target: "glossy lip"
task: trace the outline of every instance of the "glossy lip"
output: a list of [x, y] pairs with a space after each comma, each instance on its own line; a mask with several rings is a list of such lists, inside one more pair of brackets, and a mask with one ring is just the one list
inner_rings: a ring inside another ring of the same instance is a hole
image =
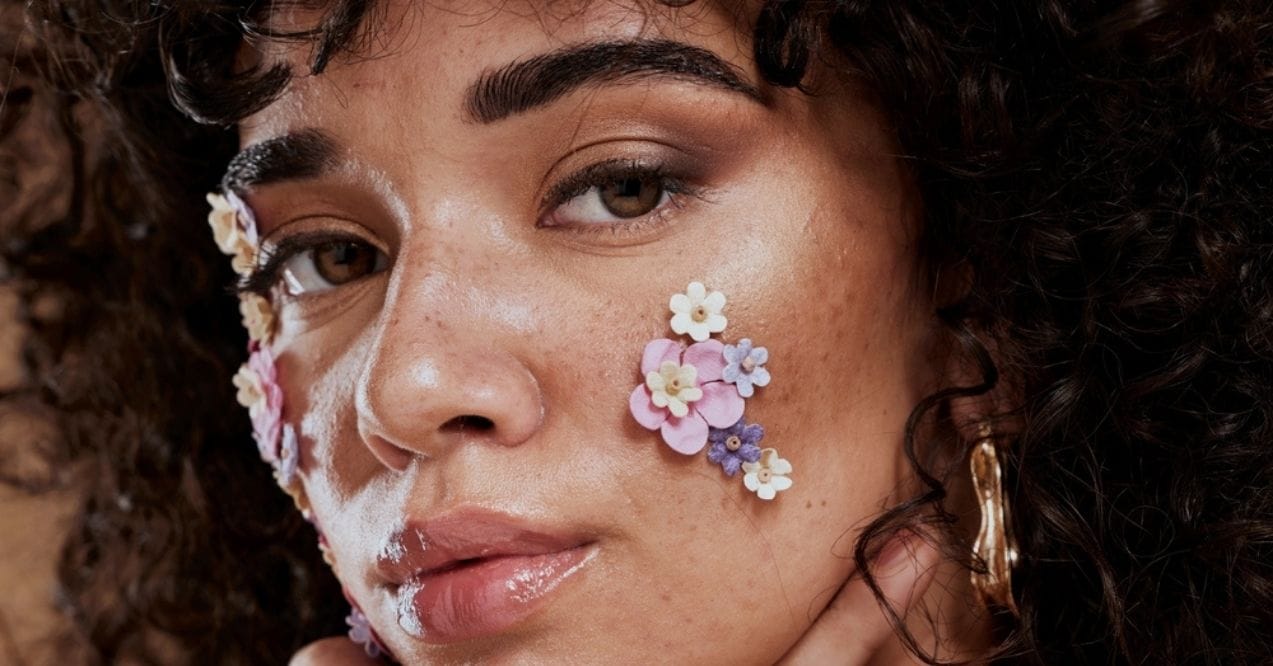
[[453, 643], [501, 633], [531, 616], [563, 582], [581, 570], [597, 552], [586, 535], [533, 527], [511, 516], [483, 511], [468, 510], [450, 513], [426, 522], [411, 522], [390, 537], [377, 560], [376, 569], [397, 605], [399, 625], [410, 635], [428, 644]]

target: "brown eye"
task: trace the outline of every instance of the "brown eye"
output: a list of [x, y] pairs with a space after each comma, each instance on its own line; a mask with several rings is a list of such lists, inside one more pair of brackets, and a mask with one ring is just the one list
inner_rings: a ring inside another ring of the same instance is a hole
[[370, 246], [361, 243], [345, 241], [335, 241], [318, 246], [312, 251], [315, 270], [319, 277], [332, 285], [342, 285], [374, 273], [376, 267], [378, 251]]
[[664, 192], [663, 186], [658, 180], [637, 178], [633, 177], [620, 180], [597, 188], [601, 202], [607, 211], [616, 217], [625, 219], [639, 217], [648, 213], [656, 208], [663, 198]]
[[289, 293], [296, 295], [320, 292], [351, 283], [384, 270], [388, 267], [388, 257], [372, 245], [354, 240], [329, 240], [312, 245], [307, 249], [296, 253], [282, 264], [283, 279]]

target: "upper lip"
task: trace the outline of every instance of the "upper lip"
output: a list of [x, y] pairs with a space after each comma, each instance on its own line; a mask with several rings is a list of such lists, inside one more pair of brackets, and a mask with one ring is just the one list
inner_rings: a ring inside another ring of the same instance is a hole
[[583, 535], [567, 533], [549, 528], [534, 527], [515, 517], [483, 510], [470, 510], [451, 512], [426, 521], [409, 521], [386, 540], [377, 555], [376, 568], [381, 577], [391, 585], [398, 586], [410, 580], [448, 569], [470, 560], [506, 556], [531, 556], [558, 552], [584, 545], [588, 541]]

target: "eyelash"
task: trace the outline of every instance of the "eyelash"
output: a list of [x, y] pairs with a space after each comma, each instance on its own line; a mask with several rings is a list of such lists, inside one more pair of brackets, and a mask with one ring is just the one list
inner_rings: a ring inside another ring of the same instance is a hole
[[326, 232], [315, 232], [299, 234], [283, 238], [267, 252], [262, 253], [262, 260], [257, 268], [239, 283], [238, 290], [242, 293], [268, 294], [279, 281], [284, 266], [290, 259], [328, 243], [341, 242], [366, 243], [363, 239], [350, 234]]
[[[658, 183], [669, 197], [669, 206], [680, 208], [679, 198], [683, 196], [701, 196], [701, 188], [691, 184], [685, 179], [669, 172], [660, 164], [648, 165], [632, 159], [616, 159], [593, 164], [571, 175], [552, 187], [542, 200], [538, 226], [550, 227], [541, 223], [547, 215], [559, 207], [594, 188], [626, 179], [638, 179]], [[238, 292], [266, 295], [279, 283], [283, 266], [292, 258], [328, 243], [337, 242], [366, 243], [362, 238], [342, 233], [316, 232], [299, 234], [281, 239], [268, 253], [263, 253], [259, 267], [239, 283]], [[650, 224], [659, 222], [666, 214], [667, 205], [641, 216], [615, 223], [568, 227], [571, 232], [588, 233], [604, 232], [615, 233], [635, 232]]]

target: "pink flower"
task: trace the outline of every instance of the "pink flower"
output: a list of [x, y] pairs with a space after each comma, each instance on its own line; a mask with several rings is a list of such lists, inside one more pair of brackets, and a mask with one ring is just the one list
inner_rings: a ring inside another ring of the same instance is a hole
[[646, 345], [640, 368], [646, 380], [633, 390], [630, 397], [630, 411], [637, 422], [649, 430], [659, 429], [665, 442], [674, 450], [685, 455], [692, 455], [700, 451], [707, 443], [709, 427], [726, 428], [736, 423], [743, 415], [744, 401], [732, 386], [721, 381], [725, 362], [722, 342], [710, 340], [694, 344], [683, 350], [677, 341], [657, 338]]
[[254, 345], [248, 361], [234, 377], [234, 384], [238, 389], [238, 402], [248, 408], [256, 442], [263, 460], [276, 465], [280, 459], [280, 451], [282, 424], [283, 393], [278, 383], [276, 365], [268, 347]]

